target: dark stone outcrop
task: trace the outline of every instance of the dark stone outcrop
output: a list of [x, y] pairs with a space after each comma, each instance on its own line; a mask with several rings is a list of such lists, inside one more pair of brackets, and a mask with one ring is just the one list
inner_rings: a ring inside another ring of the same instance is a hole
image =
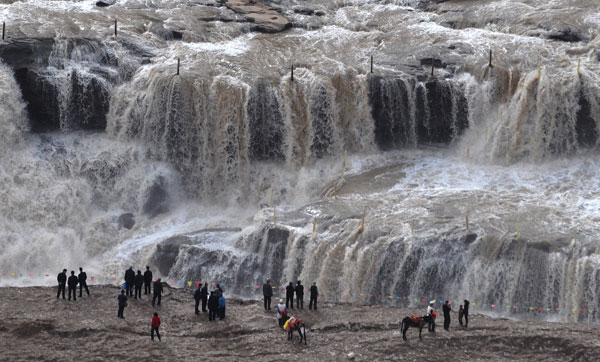
[[166, 181], [163, 177], [159, 177], [153, 184], [150, 188], [147, 193], [146, 200], [143, 206], [143, 213], [147, 215], [152, 218], [169, 210], [169, 201], [167, 189]]
[[550, 40], [554, 40], [566, 42], [575, 42], [586, 41], [589, 39], [584, 35], [581, 30], [570, 27], [566, 27], [564, 28], [551, 30], [544, 36]]
[[[109, 106], [111, 86], [117, 81], [114, 74], [105, 69], [119, 66], [116, 57], [97, 40], [80, 38], [66, 40], [65, 58], [56, 58], [52, 64], [59, 69], [48, 68], [50, 55], [57, 40], [49, 38], [33, 38], [29, 39], [12, 39], [0, 45], [0, 58], [14, 70], [16, 80], [20, 87], [27, 107], [32, 132], [44, 132], [62, 129], [67, 130], [103, 130], [106, 126], [106, 115]], [[65, 66], [74, 51], [78, 53], [90, 53], [97, 62], [96, 66], [89, 66], [86, 72], [79, 72], [74, 69], [65, 75]]]
[[249, 22], [254, 23], [252, 30], [254, 31], [270, 33], [275, 33], [283, 31], [290, 28], [292, 24], [283, 16], [273, 8], [266, 4], [252, 0], [222, 0], [225, 6], [236, 13], [243, 15], [247, 20]]
[[579, 146], [588, 147], [594, 146], [598, 137], [598, 130], [596, 126], [596, 122], [591, 115], [591, 106], [584, 92], [582, 91], [579, 98], [579, 110], [577, 113], [577, 122], [576, 124], [577, 140]]
[[150, 263], [156, 267], [161, 275], [165, 276], [169, 275], [171, 269], [176, 262], [182, 245], [187, 245], [192, 244], [192, 240], [188, 236], [182, 235], [178, 235], [169, 238], [157, 244], [155, 252]]
[[96, 2], [96, 6], [101, 7], [107, 7], [113, 5], [114, 5], [115, 1], [109, 0], [101, 0]]
[[375, 123], [375, 141], [382, 150], [394, 149], [426, 143], [448, 143], [468, 126], [468, 116], [467, 101], [459, 84], [455, 84], [450, 81], [431, 78], [422, 83], [413, 78], [404, 79], [398, 78], [391, 78], [387, 79], [381, 76], [373, 75], [369, 77], [369, 102], [371, 106], [371, 113]]
[[125, 214], [121, 214], [118, 218], [118, 222], [119, 228], [123, 228], [130, 229], [135, 225], [135, 218], [133, 213], [123, 213]]

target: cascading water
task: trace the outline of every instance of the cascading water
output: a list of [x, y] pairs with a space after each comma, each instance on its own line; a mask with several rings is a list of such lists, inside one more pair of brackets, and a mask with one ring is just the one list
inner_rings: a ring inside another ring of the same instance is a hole
[[[251, 21], [220, 3], [130, 1], [99, 10], [88, 4], [38, 1], [0, 5], [12, 37], [0, 44], [1, 181], [0, 272], [20, 272], [25, 278], [0, 278], [1, 285], [50, 283], [39, 275], [81, 265], [95, 275], [120, 275], [125, 266], [150, 263], [160, 275], [178, 280], [222, 281], [231, 295], [257, 297], [251, 286], [270, 278], [279, 286], [295, 280], [316, 281], [327, 301], [413, 302], [415, 298], [468, 298], [479, 303], [526, 307], [525, 318], [598, 320], [600, 305], [600, 262], [597, 233], [600, 162], [596, 153], [600, 107], [597, 48], [600, 19], [583, 0], [563, 9], [580, 22], [567, 25], [562, 14], [540, 0], [533, 6], [519, 1], [475, 1], [470, 4], [435, 4], [429, 1], [274, 1], [272, 5], [292, 22], [289, 30], [273, 34], [257, 33], [255, 29], [273, 30], [267, 20]], [[586, 313], [531, 313], [529, 306], [584, 309]], [[33, 10], [47, 25], [41, 27], [29, 15]], [[113, 17], [119, 20], [119, 36], [112, 35]], [[374, 73], [368, 69], [369, 55], [374, 55]], [[490, 47], [494, 53], [491, 68], [487, 62]]]

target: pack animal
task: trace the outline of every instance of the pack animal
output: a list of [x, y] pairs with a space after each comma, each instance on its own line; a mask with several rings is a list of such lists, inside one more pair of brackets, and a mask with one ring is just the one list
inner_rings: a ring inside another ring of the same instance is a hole
[[429, 324], [433, 322], [431, 316], [416, 317], [418, 316], [407, 316], [402, 320], [401, 325], [403, 340], [407, 342], [406, 332], [410, 327], [419, 328], [419, 338], [422, 339], [421, 333], [424, 326]]
[[293, 340], [293, 335], [295, 331], [298, 331], [300, 338], [300, 344], [304, 340], [305, 345], [307, 344], [306, 333], [306, 329], [303, 321], [297, 318], [293, 317], [289, 317], [285, 323], [284, 328], [288, 333], [288, 340]]

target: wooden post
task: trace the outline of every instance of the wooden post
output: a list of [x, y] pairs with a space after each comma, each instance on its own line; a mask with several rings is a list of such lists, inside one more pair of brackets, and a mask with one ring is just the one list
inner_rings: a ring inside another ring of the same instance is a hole
[[432, 62], [431, 72], [431, 76], [435, 75], [434, 74], [434, 63]]
[[493, 67], [492, 62], [492, 49], [490, 49], [489, 52], [489, 66], [490, 68]]
[[410, 226], [411, 228], [411, 234], [415, 235], [414, 234], [414, 220], [411, 220]]
[[291, 80], [293, 83], [294, 79], [294, 67], [295, 66], [291, 65]]
[[272, 205], [274, 191], [273, 187], [271, 187], [270, 194], [269, 203], [268, 201], [268, 206], [271, 207]]
[[117, 21], [115, 18], [114, 23], [114, 35], [116, 38], [117, 34]]
[[373, 55], [371, 55], [370, 60], [370, 73], [373, 73]]
[[180, 73], [180, 58], [177, 58], [177, 71], [176, 75], [179, 75]]
[[313, 223], [313, 236], [316, 232], [316, 228], [317, 222], [316, 216], [314, 216]]
[[6, 39], [5, 38], [5, 22], [3, 22], [2, 31], [2, 40]]
[[468, 232], [469, 228], [469, 218], [468, 213], [465, 214], [466, 225], [466, 229]]

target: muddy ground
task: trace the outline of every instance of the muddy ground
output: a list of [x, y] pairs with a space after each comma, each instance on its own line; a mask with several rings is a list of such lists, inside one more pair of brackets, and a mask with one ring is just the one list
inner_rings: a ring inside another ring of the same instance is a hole
[[[418, 338], [418, 331], [410, 328], [407, 342], [403, 342], [397, 323], [408, 314], [424, 314], [422, 310], [388, 307], [322, 303], [316, 312], [305, 309], [291, 314], [305, 320], [310, 329], [307, 346], [298, 344], [298, 337], [292, 342], [286, 341], [286, 335], [277, 326], [274, 311], [264, 312], [262, 302], [229, 300], [225, 321], [209, 322], [207, 314], [195, 315], [193, 297], [190, 291], [167, 288], [161, 307], [153, 308], [146, 295], [141, 301], [130, 300], [123, 320], [116, 318], [118, 287], [96, 286], [91, 288], [91, 297], [84, 296], [76, 301], [57, 300], [54, 288], [41, 287], [21, 288], [0, 288], [0, 302], [2, 317], [0, 328], [0, 361], [148, 361], [198, 361], [207, 358], [211, 361], [347, 361], [349, 353], [353, 352], [355, 361], [411, 360], [418, 361], [517, 361], [597, 361], [600, 357], [600, 326], [591, 324], [572, 324], [513, 321], [472, 314], [468, 331], [459, 327], [454, 313], [449, 333], [438, 325], [435, 335], [424, 331], [422, 342]], [[151, 341], [149, 335], [151, 315], [158, 310], [162, 320], [161, 330], [162, 341]]]

